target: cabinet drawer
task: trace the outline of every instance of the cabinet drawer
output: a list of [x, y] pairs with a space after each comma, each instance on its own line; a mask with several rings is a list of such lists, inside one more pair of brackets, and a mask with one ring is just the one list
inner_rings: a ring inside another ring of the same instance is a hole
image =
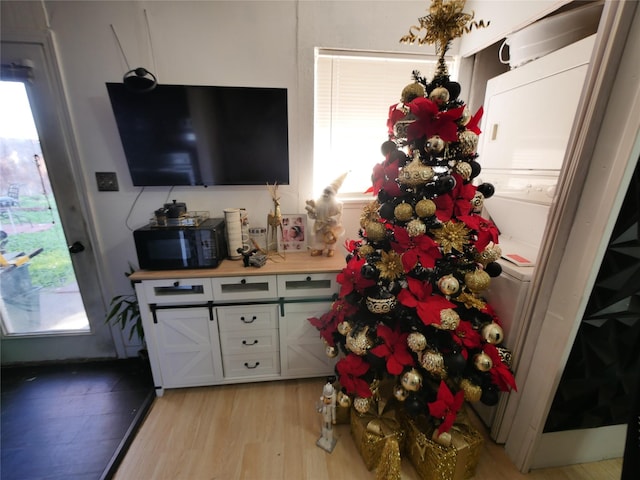
[[258, 306], [242, 306], [220, 307], [216, 308], [219, 328], [219, 332], [241, 332], [245, 333], [252, 332], [256, 330], [273, 329], [277, 329], [278, 325], [278, 316], [277, 305], [260, 305]]
[[212, 286], [216, 302], [243, 300], [247, 301], [277, 298], [277, 287], [275, 275], [266, 275], [262, 276], [230, 277], [212, 278]]
[[143, 286], [146, 298], [148, 303], [166, 304], [187, 303], [196, 303], [212, 301], [214, 297], [210, 278], [193, 278], [189, 279], [173, 278], [175, 279], [153, 280], [147, 280], [143, 282]]
[[316, 273], [312, 274], [278, 275], [278, 296], [286, 298], [315, 297], [328, 297], [339, 291], [335, 273]]
[[278, 333], [276, 329], [264, 330], [255, 329], [254, 331], [248, 332], [225, 332], [220, 334], [221, 342], [222, 355], [252, 353], [270, 353], [279, 350], [279, 346]]
[[227, 355], [223, 356], [223, 360], [224, 378], [250, 377], [265, 375], [275, 375], [280, 373], [280, 361], [278, 351], [269, 353], [250, 353], [234, 355]]

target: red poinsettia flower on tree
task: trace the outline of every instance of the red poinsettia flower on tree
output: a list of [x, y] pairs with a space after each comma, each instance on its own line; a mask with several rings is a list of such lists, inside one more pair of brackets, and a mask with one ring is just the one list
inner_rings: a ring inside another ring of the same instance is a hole
[[437, 400], [428, 404], [429, 412], [433, 417], [442, 419], [442, 422], [438, 429], [439, 434], [449, 431], [453, 425], [457, 414], [461, 407], [464, 401], [464, 393], [461, 389], [454, 396], [444, 381], [441, 381], [437, 394]]
[[432, 291], [432, 287], [430, 283], [421, 281], [412, 277], [407, 277], [406, 279], [408, 287], [407, 289], [402, 289], [397, 296], [398, 301], [403, 305], [410, 308], [417, 308], [419, 302], [423, 301], [431, 295]]
[[341, 284], [341, 288], [339, 294], [340, 297], [344, 297], [355, 291], [362, 294], [366, 288], [375, 285], [375, 280], [364, 278], [361, 273], [362, 266], [366, 263], [366, 259], [354, 255], [347, 263], [346, 267], [336, 276], [336, 281]]
[[336, 370], [338, 374], [340, 383], [348, 393], [364, 398], [370, 398], [372, 395], [368, 382], [361, 377], [369, 371], [371, 365], [359, 356], [351, 353], [336, 363]]
[[[461, 320], [456, 329], [452, 331], [452, 337], [455, 342], [467, 349], [476, 349], [481, 347], [481, 336], [472, 326], [470, 322], [465, 320]], [[466, 350], [464, 353], [466, 359]]]
[[467, 125], [466, 124], [466, 129], [471, 131], [479, 135], [481, 134], [481, 131], [479, 127], [480, 121], [483, 115], [483, 108], [482, 105], [472, 117]]
[[399, 226], [395, 226], [393, 230], [394, 234], [394, 238], [391, 243], [394, 250], [401, 255], [403, 265], [405, 272], [411, 271], [419, 261], [422, 266], [426, 268], [433, 268], [435, 265], [435, 260], [442, 256], [437, 243], [430, 237], [424, 234], [413, 237], [409, 236], [406, 228]]
[[458, 138], [457, 134], [458, 126], [456, 122], [462, 115], [464, 110], [464, 106], [451, 109], [444, 111], [440, 111], [437, 104], [426, 98], [422, 97], [418, 97], [412, 101], [407, 105], [413, 115], [417, 117], [416, 121], [409, 125], [407, 132], [407, 137], [408, 141], [425, 136], [428, 138], [432, 136], [437, 135], [447, 142], [455, 142]]
[[455, 305], [444, 297], [439, 295], [431, 295], [424, 300], [426, 301], [419, 302], [417, 306], [417, 311], [418, 315], [424, 324], [428, 326], [431, 325], [441, 325], [441, 311], [447, 309], [454, 309]]
[[399, 160], [395, 160], [391, 162], [385, 161], [374, 166], [372, 174], [372, 186], [367, 189], [365, 193], [372, 193], [376, 196], [383, 188], [390, 196], [398, 196], [402, 194], [400, 187], [396, 180], [397, 179], [400, 166]]
[[493, 365], [489, 372], [491, 375], [493, 381], [498, 387], [502, 391], [508, 392], [512, 389], [517, 391], [517, 387], [515, 382], [515, 378], [510, 370], [502, 361], [495, 345], [491, 344], [484, 344], [483, 351], [491, 358]]
[[314, 327], [318, 329], [322, 338], [331, 346], [335, 346], [334, 335], [337, 330], [337, 325], [344, 321], [357, 312], [358, 308], [343, 299], [338, 299], [333, 303], [330, 311], [324, 314], [320, 318], [314, 317], [307, 319]]
[[498, 228], [493, 222], [482, 217], [476, 214], [469, 215], [463, 215], [456, 217], [460, 220], [465, 223], [465, 225], [476, 232], [476, 238], [473, 243], [478, 251], [478, 252], [482, 252], [491, 242], [496, 243], [498, 242], [499, 232]]
[[393, 375], [399, 375], [403, 370], [405, 366], [414, 365], [414, 359], [408, 350], [407, 341], [408, 333], [402, 333], [397, 330], [393, 330], [384, 324], [380, 324], [377, 328], [377, 336], [383, 340], [383, 343], [371, 349], [371, 353], [379, 357], [386, 359], [386, 367], [388, 372]]
[[447, 221], [454, 217], [459, 217], [463, 215], [469, 215], [473, 207], [470, 201], [474, 198], [477, 188], [470, 183], [465, 183], [461, 175], [453, 172], [452, 176], [455, 180], [455, 185], [452, 190], [433, 199], [437, 207], [436, 214], [437, 218], [441, 221]]

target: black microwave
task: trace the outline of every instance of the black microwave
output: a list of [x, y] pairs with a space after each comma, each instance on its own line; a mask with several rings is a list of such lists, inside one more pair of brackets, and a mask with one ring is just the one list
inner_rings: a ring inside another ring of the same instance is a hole
[[148, 225], [134, 231], [134, 239], [140, 268], [150, 270], [194, 269], [199, 268], [215, 268], [227, 256], [226, 231], [224, 219], [219, 218], [205, 220], [197, 226], [160, 226]]

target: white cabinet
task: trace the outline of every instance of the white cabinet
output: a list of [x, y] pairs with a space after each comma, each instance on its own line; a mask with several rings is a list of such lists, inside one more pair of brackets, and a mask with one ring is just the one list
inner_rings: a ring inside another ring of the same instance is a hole
[[344, 266], [344, 259], [314, 259], [300, 255], [265, 269], [244, 269], [237, 263], [225, 262], [217, 269], [202, 271], [137, 272], [130, 277], [135, 281], [152, 371], [157, 394], [162, 395], [165, 388], [173, 388], [333, 375], [335, 360], [326, 357], [324, 344], [317, 331], [307, 320], [311, 317], [318, 317], [328, 311], [339, 288], [335, 276]]

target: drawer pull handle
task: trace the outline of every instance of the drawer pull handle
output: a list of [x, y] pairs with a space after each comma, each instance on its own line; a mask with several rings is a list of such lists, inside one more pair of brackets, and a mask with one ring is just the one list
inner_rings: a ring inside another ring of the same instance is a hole
[[258, 344], [258, 340], [256, 339], [254, 339], [252, 343], [249, 343], [245, 340], [242, 341], [242, 344], [245, 345], [250, 346]]
[[244, 285], [245, 284], [247, 283], [246, 279], [243, 279], [239, 282]]
[[260, 362], [254, 362], [256, 363], [252, 366], [249, 365], [247, 361], [246, 363], [245, 361], [244, 366], [249, 369], [253, 369], [257, 368], [260, 364]]
[[254, 316], [249, 320], [248, 320], [243, 316], [240, 318], [243, 323], [249, 324], [254, 322], [257, 318], [258, 317]]
[[178, 287], [180, 284], [180, 282], [179, 281], [175, 281], [173, 284], [174, 287]]
[[313, 279], [309, 276], [307, 278], [306, 276], [306, 281], [309, 282]]

